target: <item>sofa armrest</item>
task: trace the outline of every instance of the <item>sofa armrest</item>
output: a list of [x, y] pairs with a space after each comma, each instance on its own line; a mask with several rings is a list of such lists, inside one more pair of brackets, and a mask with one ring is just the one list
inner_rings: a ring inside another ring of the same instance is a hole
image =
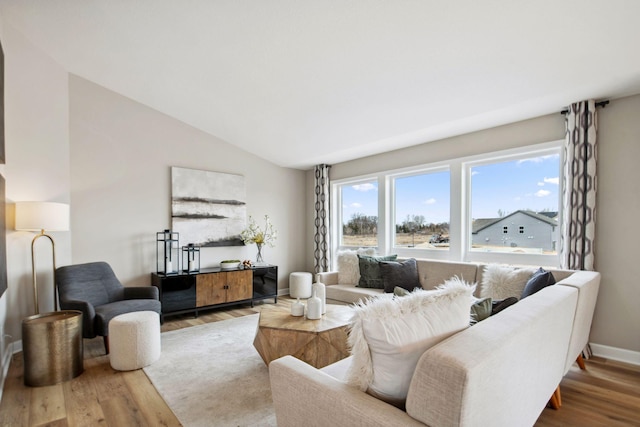
[[418, 362], [409, 389], [406, 405], [407, 413], [430, 426], [533, 426], [562, 379], [578, 295], [577, 290], [562, 286], [549, 286], [502, 311], [454, 335], [425, 351]]
[[314, 426], [323, 427], [327, 425], [344, 426], [390, 426], [394, 425], [411, 426], [425, 426], [399, 409], [358, 390], [291, 356], [285, 356], [269, 363], [269, 371], [272, 394], [278, 427]]
[[556, 283], [556, 285], [562, 285], [572, 287], [578, 289], [578, 299], [569, 346], [565, 370], [565, 375], [588, 343], [601, 279], [600, 273], [592, 271], [577, 271], [568, 277]]
[[153, 286], [143, 286], [139, 287], [124, 287], [124, 300], [137, 299], [152, 299], [159, 300], [159, 292], [157, 287]]
[[320, 279], [322, 283], [329, 286], [338, 284], [339, 282], [338, 280], [339, 276], [337, 271], [332, 271], [334, 272], [326, 272], [318, 273], [319, 279]]

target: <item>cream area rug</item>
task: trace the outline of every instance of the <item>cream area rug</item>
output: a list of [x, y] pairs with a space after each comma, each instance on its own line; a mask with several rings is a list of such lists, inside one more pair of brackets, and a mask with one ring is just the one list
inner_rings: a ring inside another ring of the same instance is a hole
[[161, 333], [162, 352], [160, 359], [144, 369], [147, 375], [184, 427], [211, 426], [276, 426], [267, 367], [253, 346], [259, 315], [257, 314]]

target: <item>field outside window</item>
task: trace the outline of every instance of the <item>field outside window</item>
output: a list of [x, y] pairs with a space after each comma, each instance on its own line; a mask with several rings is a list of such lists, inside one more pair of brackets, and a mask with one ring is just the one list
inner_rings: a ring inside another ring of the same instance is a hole
[[378, 184], [377, 180], [369, 180], [361, 182], [343, 185], [339, 187], [340, 210], [341, 222], [342, 226], [340, 232], [340, 246], [353, 248], [370, 247], [378, 247]]
[[448, 250], [450, 241], [449, 227], [450, 223], [450, 171], [441, 171], [408, 176], [397, 177], [393, 180], [394, 190], [395, 234], [394, 247], [401, 248]]

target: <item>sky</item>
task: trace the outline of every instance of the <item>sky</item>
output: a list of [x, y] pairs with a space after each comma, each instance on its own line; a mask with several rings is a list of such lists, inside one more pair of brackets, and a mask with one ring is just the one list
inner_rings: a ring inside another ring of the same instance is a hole
[[558, 211], [559, 199], [559, 175], [560, 171], [559, 155], [537, 157], [526, 160], [520, 160], [475, 167], [472, 170], [472, 218], [493, 218], [498, 216], [498, 208], [507, 214], [519, 210], [531, 210], [538, 212], [545, 210], [550, 211]]
[[[500, 209], [505, 215], [523, 208], [538, 212], [544, 210], [557, 211], [559, 203], [559, 154], [476, 166], [471, 168], [471, 218], [497, 218]], [[423, 215], [427, 223], [449, 222], [450, 188], [448, 171], [415, 176], [396, 178], [396, 224], [402, 223], [408, 215]], [[356, 212], [377, 217], [377, 180], [372, 182], [342, 187], [343, 219], [346, 223]]]

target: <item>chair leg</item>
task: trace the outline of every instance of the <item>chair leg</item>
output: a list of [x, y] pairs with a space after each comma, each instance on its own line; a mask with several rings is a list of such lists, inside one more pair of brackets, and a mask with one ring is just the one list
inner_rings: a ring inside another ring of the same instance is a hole
[[558, 386], [551, 397], [549, 401], [549, 404], [552, 409], [558, 410], [561, 406], [561, 399], [560, 386]]
[[579, 354], [576, 360], [577, 363], [581, 370], [586, 370], [586, 367], [582, 354]]
[[109, 354], [109, 343], [108, 336], [103, 336], [103, 340], [106, 354]]

